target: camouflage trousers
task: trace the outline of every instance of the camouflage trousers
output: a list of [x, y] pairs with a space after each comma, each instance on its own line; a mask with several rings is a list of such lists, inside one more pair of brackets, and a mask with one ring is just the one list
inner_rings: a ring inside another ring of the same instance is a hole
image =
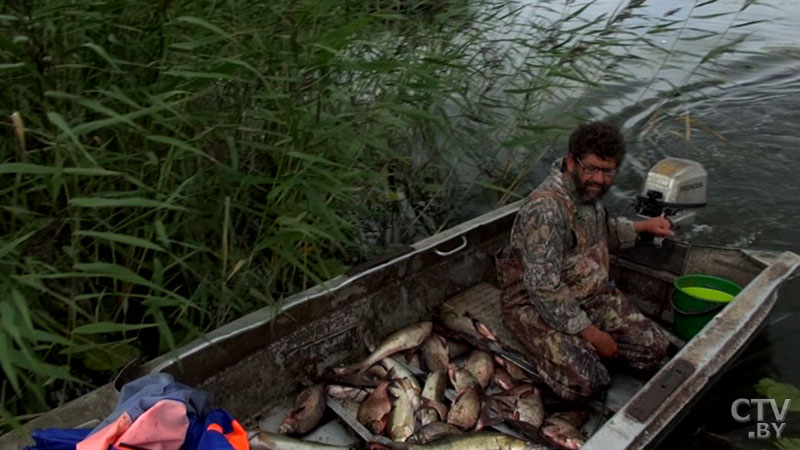
[[[529, 354], [546, 384], [559, 396], [569, 401], [583, 401], [607, 389], [610, 383], [610, 375], [593, 346], [578, 334], [571, 335], [560, 332], [548, 325], [539, 315], [533, 305], [516, 303], [503, 308], [504, 321], [516, 335]], [[618, 359], [630, 368], [647, 370], [657, 367], [666, 355], [668, 341], [661, 331], [626, 299], [622, 293], [614, 289], [610, 293], [598, 295], [581, 302], [580, 306], [587, 314], [595, 326], [610, 334], [618, 346]]]

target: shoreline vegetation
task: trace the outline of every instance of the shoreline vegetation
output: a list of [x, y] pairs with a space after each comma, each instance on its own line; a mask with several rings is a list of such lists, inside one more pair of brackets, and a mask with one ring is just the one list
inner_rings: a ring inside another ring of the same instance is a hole
[[[282, 0], [260, 2], [197, 0], [130, 1], [8, 0], [0, 8], [0, 130], [0, 267], [0, 432], [105, 383], [132, 358], [153, 358], [257, 308], [280, 305], [283, 298], [344, 272], [349, 267], [453, 225], [475, 213], [477, 198], [488, 208], [513, 201], [532, 186], [525, 176], [573, 125], [589, 116], [578, 102], [582, 95], [607, 83], [652, 83], [675, 51], [658, 43], [661, 35], [686, 32], [687, 18], [659, 17], [649, 24], [626, 29], [624, 21], [636, 15], [642, 1], [621, 2], [615, 10], [591, 13], [597, 2], [513, 2], [493, 0]], [[719, 47], [695, 57], [696, 69], [733, 50], [737, 39], [720, 39]], [[637, 80], [628, 63], [654, 66], [653, 79]], [[631, 50], [643, 46], [658, 57], [651, 63]], [[689, 13], [699, 15], [710, 0]]]

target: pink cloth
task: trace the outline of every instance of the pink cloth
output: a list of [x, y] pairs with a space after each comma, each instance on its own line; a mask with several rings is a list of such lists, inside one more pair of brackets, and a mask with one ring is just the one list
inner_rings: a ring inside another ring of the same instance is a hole
[[108, 450], [113, 443], [113, 448], [125, 448], [118, 445], [122, 443], [146, 448], [150, 450], [179, 450], [185, 439], [189, 423], [185, 403], [175, 400], [163, 399], [144, 412], [133, 423], [128, 413], [122, 413], [116, 421], [97, 431], [76, 445], [76, 450]]

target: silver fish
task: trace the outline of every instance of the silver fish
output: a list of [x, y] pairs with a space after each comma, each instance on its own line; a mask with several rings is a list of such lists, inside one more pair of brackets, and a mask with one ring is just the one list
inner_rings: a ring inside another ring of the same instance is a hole
[[519, 432], [531, 437], [538, 436], [540, 427], [544, 418], [545, 412], [538, 389], [534, 385], [525, 384], [516, 386], [512, 389], [487, 397], [486, 401], [491, 403], [489, 411], [484, 408], [479, 419], [481, 426], [491, 425], [500, 421], [513, 423]]
[[439, 414], [435, 409], [431, 408], [422, 407], [419, 411], [418, 415], [420, 424], [424, 426], [441, 421], [442, 419]]
[[448, 436], [461, 434], [464, 432], [457, 427], [451, 424], [445, 422], [437, 421], [426, 425], [417, 430], [407, 441], [407, 442], [415, 444], [426, 444]]
[[433, 422], [446, 420], [449, 410], [447, 406], [443, 403], [438, 401], [426, 399], [422, 398], [422, 407], [419, 409], [420, 421], [423, 426]]
[[413, 411], [417, 411], [421, 406], [422, 402], [421, 393], [421, 386], [416, 378], [406, 367], [393, 357], [388, 357], [381, 361], [381, 364], [389, 370], [389, 377], [396, 381], [389, 387], [394, 396], [400, 395], [394, 391], [400, 389], [405, 390], [411, 404]]
[[353, 446], [337, 446], [305, 441], [288, 437], [280, 434], [264, 432], [260, 432], [250, 439], [250, 446], [251, 450], [351, 450], [358, 447]]
[[529, 424], [538, 429], [543, 424], [545, 412], [539, 391], [535, 389], [517, 398], [514, 413], [516, 420]]
[[485, 352], [480, 350], [474, 350], [470, 355], [468, 360], [464, 363], [464, 369], [471, 373], [484, 390], [489, 384], [494, 376], [495, 370], [492, 356]]
[[480, 411], [481, 402], [479, 393], [472, 389], [467, 389], [458, 393], [451, 406], [447, 416], [446, 422], [466, 430], [475, 427]]
[[414, 433], [416, 424], [415, 417], [415, 411], [405, 389], [393, 389], [392, 393], [397, 396], [393, 403], [391, 411], [389, 415], [386, 429], [387, 433], [392, 440], [398, 442], [403, 442]]
[[379, 364], [374, 364], [367, 370], [367, 374], [373, 375], [381, 379], [386, 379], [388, 376], [388, 370]]
[[403, 328], [393, 333], [389, 336], [364, 360], [346, 368], [340, 368], [339, 371], [354, 371], [360, 373], [364, 372], [371, 366], [381, 360], [395, 353], [410, 349], [421, 345], [427, 337], [431, 335], [432, 326], [432, 322], [421, 322]]
[[[431, 372], [427, 378], [422, 393], [423, 400], [441, 402], [448, 382], [447, 377], [444, 372]], [[444, 416], [439, 412], [431, 408], [423, 408], [420, 412], [420, 421], [424, 426], [444, 419], [447, 413], [445, 408]]]
[[562, 418], [555, 416], [550, 416], [545, 420], [540, 433], [549, 441], [557, 445], [570, 450], [576, 450], [580, 449], [586, 440], [577, 428]]
[[431, 372], [427, 378], [422, 393], [422, 397], [432, 400], [441, 401], [447, 386], [448, 379], [444, 372]]
[[446, 372], [449, 364], [450, 359], [447, 341], [442, 336], [435, 334], [433, 334], [424, 341], [421, 348], [423, 360], [428, 371], [431, 372]]
[[502, 423], [507, 420], [513, 420], [513, 412], [511, 408], [503, 402], [499, 401], [492, 395], [483, 397], [479, 416], [476, 424], [475, 431], [481, 431], [482, 429]]
[[401, 447], [408, 450], [546, 450], [546, 447], [523, 441], [501, 433], [491, 432], [482, 432], [480, 433], [471, 433], [445, 437], [434, 442], [425, 445], [413, 444]]
[[338, 385], [329, 385], [326, 390], [328, 397], [344, 400], [351, 400], [359, 403], [364, 401], [371, 392], [362, 388], [350, 386]]
[[387, 377], [395, 379], [403, 379], [415, 389], [421, 392], [422, 388], [419, 382], [412, 372], [408, 370], [406, 366], [393, 357], [388, 357], [380, 361], [380, 364], [387, 369]]
[[476, 391], [480, 391], [480, 384], [470, 372], [465, 369], [451, 365], [448, 371], [450, 380], [454, 388], [457, 393], [467, 389], [471, 389]]
[[483, 339], [482, 335], [478, 332], [472, 319], [465, 316], [449, 310], [442, 310], [438, 317], [444, 323], [446, 327], [453, 331], [464, 334], [479, 340]]
[[323, 384], [315, 384], [303, 390], [298, 396], [292, 409], [283, 420], [278, 429], [279, 433], [286, 434], [303, 434], [308, 432], [318, 425], [323, 415], [325, 408], [325, 389]]
[[469, 313], [460, 314], [450, 309], [443, 308], [438, 317], [449, 329], [466, 335], [481, 341], [497, 342], [497, 339], [488, 327], [478, 320], [470, 316]]
[[373, 434], [377, 435], [382, 434], [388, 421], [388, 416], [392, 408], [392, 402], [388, 395], [387, 390], [391, 382], [385, 381], [380, 384], [361, 404], [358, 410], [357, 417], [358, 421], [367, 427]]

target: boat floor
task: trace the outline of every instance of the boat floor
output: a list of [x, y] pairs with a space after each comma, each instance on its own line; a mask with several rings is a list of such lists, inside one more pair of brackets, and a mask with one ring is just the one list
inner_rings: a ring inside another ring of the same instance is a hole
[[[490, 284], [482, 283], [449, 299], [442, 307], [442, 313], [448, 312], [486, 325], [497, 340], [493, 343], [478, 333], [470, 333], [468, 329], [463, 328], [454, 334], [477, 346], [502, 355], [512, 361], [537, 378], [532, 363], [526, 359], [523, 347], [503, 324], [500, 313], [499, 290]], [[387, 441], [386, 437], [373, 435], [357, 422], [356, 417], [358, 404], [354, 402], [328, 399], [328, 410], [322, 424], [309, 434], [303, 437], [303, 440], [331, 445], [357, 447], [367, 440], [375, 442]], [[626, 404], [647, 380], [635, 375], [620, 372], [612, 374], [611, 385], [603, 397], [583, 406], [589, 414], [581, 430], [587, 438], [599, 429], [605, 421]], [[290, 409], [290, 401], [285, 405], [276, 407], [266, 412], [257, 423], [259, 431], [276, 432], [282, 420]], [[502, 424], [494, 428], [498, 430], [521, 438], [515, 431]]]

